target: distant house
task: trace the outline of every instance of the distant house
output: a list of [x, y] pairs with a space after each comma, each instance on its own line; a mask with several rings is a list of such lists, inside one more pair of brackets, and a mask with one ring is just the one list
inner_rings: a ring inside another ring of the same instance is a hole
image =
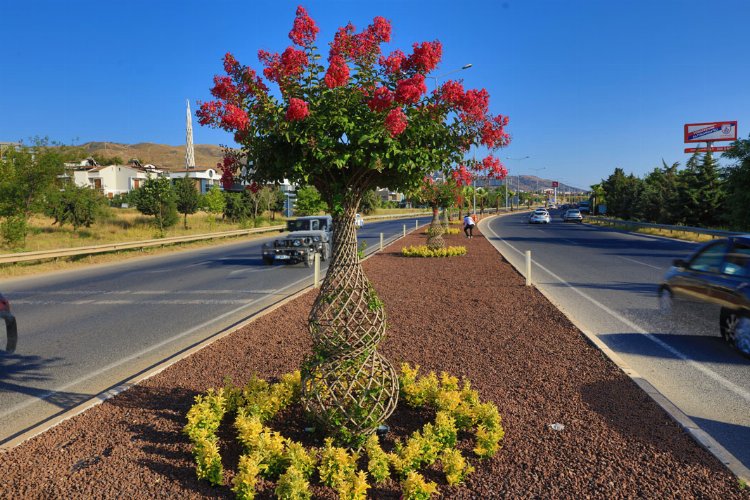
[[378, 189], [377, 188], [376, 192], [380, 197], [383, 202], [400, 202], [404, 201], [405, 197], [402, 193], [390, 190], [386, 188]]
[[80, 165], [67, 169], [65, 177], [71, 178], [77, 186], [90, 187], [99, 191], [108, 198], [127, 193], [142, 186], [145, 180], [162, 175], [162, 171], [151, 165], [140, 166], [130, 165], [91, 166]]
[[215, 184], [219, 185], [221, 176], [215, 169], [211, 168], [196, 167], [192, 167], [187, 169], [172, 170], [166, 173], [173, 181], [183, 177], [188, 177], [194, 181], [196, 189], [199, 193], [204, 194]]

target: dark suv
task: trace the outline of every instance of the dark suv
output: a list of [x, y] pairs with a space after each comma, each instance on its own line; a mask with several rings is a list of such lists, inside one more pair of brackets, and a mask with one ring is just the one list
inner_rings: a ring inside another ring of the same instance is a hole
[[733, 345], [746, 356], [750, 356], [750, 235], [743, 235], [713, 241], [701, 247], [686, 260], [676, 259], [666, 275], [659, 289], [659, 298], [661, 311], [672, 315], [674, 320], [700, 326], [715, 332], [717, 327], [722, 337]]

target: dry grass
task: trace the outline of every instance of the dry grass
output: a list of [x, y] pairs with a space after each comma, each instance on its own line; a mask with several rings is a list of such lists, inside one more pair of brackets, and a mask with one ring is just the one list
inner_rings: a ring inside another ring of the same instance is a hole
[[611, 227], [619, 230], [650, 235], [666, 237], [695, 242], [703, 242], [710, 241], [715, 238], [710, 235], [695, 233], [691, 231], [670, 230], [655, 228], [634, 228], [630, 226], [607, 223], [596, 221], [590, 219], [586, 221], [587, 224]]
[[[40, 251], [147, 240], [160, 237], [152, 222], [153, 218], [144, 216], [134, 209], [111, 209], [111, 216], [89, 228], [74, 230], [69, 226], [60, 227], [52, 224], [52, 219], [39, 215], [33, 216], [30, 222], [31, 229], [27, 238], [25, 247], [14, 251]], [[77, 256], [37, 262], [28, 262], [0, 265], [0, 277], [11, 278], [73, 269], [150, 255], [154, 255], [263, 237], [270, 233], [187, 243], [141, 249], [125, 250], [116, 252], [83, 256]], [[240, 229], [253, 228], [252, 221], [247, 224], [233, 223], [216, 219], [205, 213], [199, 213], [188, 216], [188, 229], [184, 230], [182, 215], [177, 225], [167, 230], [164, 236], [169, 237], [203, 234]], [[389, 215], [419, 212], [413, 209], [379, 209], [374, 215]], [[272, 222], [266, 218], [260, 221], [259, 227], [266, 227]], [[11, 253], [12, 249], [0, 246], [0, 253]], [[284, 224], [285, 218], [277, 215], [275, 223]]]

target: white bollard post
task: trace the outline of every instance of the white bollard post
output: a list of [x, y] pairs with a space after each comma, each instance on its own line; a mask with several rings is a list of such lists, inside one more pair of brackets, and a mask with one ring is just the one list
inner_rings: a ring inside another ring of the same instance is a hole
[[380, 251], [382, 251], [384, 247], [384, 236], [382, 232], [380, 234]]
[[419, 224], [418, 220], [415, 220], [415, 230], [418, 230]]
[[406, 235], [406, 226], [404, 223], [403, 228], [403, 237], [407, 236]]
[[320, 284], [319, 282], [320, 280], [320, 254], [316, 252], [314, 256], [314, 288], [319, 288]]
[[526, 286], [531, 286], [531, 252], [532, 251], [528, 250], [525, 252], [526, 274]]

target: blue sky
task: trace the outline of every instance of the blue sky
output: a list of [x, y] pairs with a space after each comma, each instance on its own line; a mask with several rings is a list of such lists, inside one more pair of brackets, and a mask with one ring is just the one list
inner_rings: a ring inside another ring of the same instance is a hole
[[[747, 21], [750, 17], [750, 1], [632, 0], [380, 1], [165, 1], [149, 0], [76, 1], [0, 0], [3, 22], [0, 31], [0, 142], [43, 136], [68, 144], [96, 141], [184, 144], [184, 101], [207, 100], [213, 75], [221, 71], [221, 56], [229, 50], [243, 63], [260, 69], [256, 56], [258, 48], [281, 52], [290, 43], [287, 37], [297, 4], [303, 4], [320, 27], [319, 46], [329, 43], [336, 28], [350, 21], [360, 29], [379, 14], [393, 21], [393, 40], [383, 50], [409, 49], [412, 43], [437, 39], [443, 43], [444, 57], [436, 76], [470, 63], [474, 66], [449, 78], [463, 77], [466, 88], [485, 87], [490, 92], [492, 112], [509, 115], [513, 143], [497, 155], [526, 160], [504, 160], [511, 174], [534, 174], [584, 188], [610, 174], [616, 166], [641, 176], [665, 160], [684, 164], [683, 123], [737, 119], [740, 137], [747, 138], [750, 121], [750, 64], [746, 61]], [[195, 143], [232, 144], [230, 135], [194, 124]]]

